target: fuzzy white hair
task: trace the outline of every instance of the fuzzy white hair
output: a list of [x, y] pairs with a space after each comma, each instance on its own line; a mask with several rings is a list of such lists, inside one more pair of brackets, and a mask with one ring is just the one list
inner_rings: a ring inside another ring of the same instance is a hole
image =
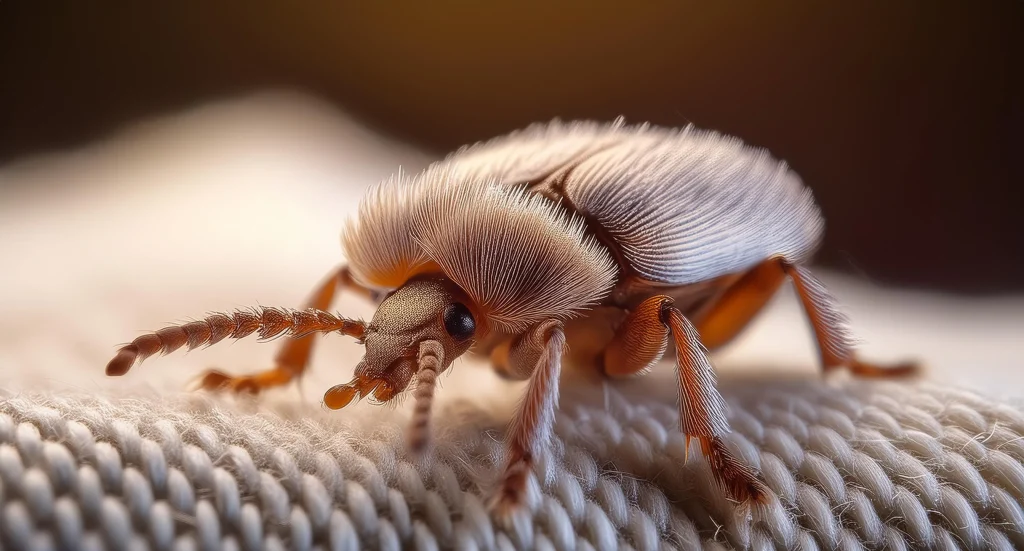
[[357, 218], [349, 221], [342, 240], [354, 278], [365, 285], [386, 289], [395, 288], [419, 273], [441, 272], [461, 287], [483, 311], [490, 325], [508, 333], [523, 332], [532, 325], [550, 318], [567, 319], [603, 299], [614, 285], [618, 268], [607, 250], [586, 232], [583, 220], [542, 196], [499, 185], [494, 179], [463, 175], [446, 163], [437, 163], [413, 178], [398, 176], [375, 186], [361, 203]]

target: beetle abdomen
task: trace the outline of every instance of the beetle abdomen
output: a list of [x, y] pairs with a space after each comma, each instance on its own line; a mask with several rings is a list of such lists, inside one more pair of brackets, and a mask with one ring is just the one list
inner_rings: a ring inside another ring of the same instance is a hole
[[817, 248], [824, 224], [809, 189], [785, 163], [736, 139], [690, 127], [680, 130], [645, 126], [627, 127], [620, 121], [610, 124], [556, 122], [539, 125], [460, 151], [446, 161], [466, 173], [500, 178], [505, 185], [529, 183], [533, 189], [564, 197], [572, 208], [599, 226], [612, 239], [626, 270], [646, 281], [669, 285], [685, 285], [744, 270], [775, 255], [796, 263], [806, 260]]

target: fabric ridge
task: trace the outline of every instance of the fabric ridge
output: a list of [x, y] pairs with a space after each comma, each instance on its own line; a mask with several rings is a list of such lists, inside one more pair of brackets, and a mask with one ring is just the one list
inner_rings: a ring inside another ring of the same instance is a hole
[[[836, 385], [810, 379], [775, 383], [738, 383], [724, 386], [733, 432], [725, 436], [730, 447], [759, 470], [778, 497], [762, 510], [745, 513], [723, 498], [699, 453], [686, 454], [674, 404], [633, 400], [613, 389], [606, 405], [587, 404], [566, 388], [552, 442], [540, 459], [529, 489], [530, 511], [506, 526], [494, 522], [485, 511], [486, 493], [500, 469], [500, 423], [481, 412], [459, 412], [457, 430], [440, 434], [432, 456], [417, 465], [405, 458], [401, 426], [345, 426], [324, 411], [242, 411], [227, 401], [198, 395], [161, 399], [0, 393], [0, 540], [7, 549], [81, 548], [224, 549], [450, 549], [857, 549], [1011, 549], [1024, 547], [1024, 417], [1019, 405], [995, 402], [973, 393], [946, 388], [853, 381]], [[438, 425], [452, 413], [439, 412]]]

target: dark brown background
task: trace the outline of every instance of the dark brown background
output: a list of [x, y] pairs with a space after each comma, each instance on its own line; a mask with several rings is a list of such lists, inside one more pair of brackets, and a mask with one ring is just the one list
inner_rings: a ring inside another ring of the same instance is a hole
[[1022, 132], [1022, 2], [689, 2], [623, 4], [487, 2], [320, 3], [252, 2], [172, 3], [0, 2], [0, 163], [31, 153], [82, 144], [136, 118], [266, 86], [291, 86], [318, 93], [393, 135], [413, 141], [438, 152], [552, 116], [610, 118], [620, 114], [671, 126], [691, 122], [739, 136], [788, 160], [816, 192], [830, 224], [821, 260], [880, 282], [973, 292], [1024, 288]]

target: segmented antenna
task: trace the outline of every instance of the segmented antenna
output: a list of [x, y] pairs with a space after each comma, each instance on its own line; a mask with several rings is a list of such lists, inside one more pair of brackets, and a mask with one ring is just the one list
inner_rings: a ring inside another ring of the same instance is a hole
[[363, 321], [344, 318], [318, 309], [294, 310], [270, 307], [256, 307], [248, 310], [238, 310], [231, 314], [213, 313], [203, 320], [166, 327], [158, 331], [140, 336], [121, 348], [106, 367], [106, 375], [111, 376], [122, 376], [136, 363], [156, 354], [166, 355], [182, 347], [190, 350], [203, 346], [210, 346], [226, 338], [239, 339], [256, 333], [262, 342], [282, 335], [297, 338], [316, 333], [336, 332], [362, 339], [366, 327]]

